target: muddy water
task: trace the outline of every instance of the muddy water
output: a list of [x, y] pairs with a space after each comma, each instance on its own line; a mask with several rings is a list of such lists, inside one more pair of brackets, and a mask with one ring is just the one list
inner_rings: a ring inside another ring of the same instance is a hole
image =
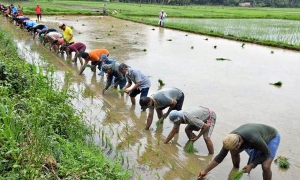
[[[88, 51], [97, 48], [107, 48], [110, 52], [110, 57], [140, 70], [150, 77], [152, 84], [149, 95], [160, 89], [157, 79], [162, 79], [166, 85], [163, 87], [179, 87], [185, 94], [184, 109], [200, 105], [205, 106], [216, 112], [217, 116], [217, 122], [212, 137], [216, 154], [220, 150], [223, 137], [239, 125], [250, 122], [268, 124], [274, 126], [281, 133], [282, 139], [277, 155], [287, 156], [292, 165], [288, 171], [281, 171], [276, 164], [272, 165], [273, 179], [298, 179], [300, 164], [299, 122], [300, 116], [298, 112], [300, 108], [300, 61], [298, 52], [247, 44], [242, 48], [242, 43], [149, 26], [107, 17], [43, 17], [45, 22], [49, 27], [58, 29], [58, 22], [62, 21], [74, 28], [75, 41], [86, 43]], [[115, 150], [111, 151], [109, 147], [102, 149], [113, 157], [118, 156], [123, 157], [124, 167], [133, 170], [133, 179], [174, 179], [178, 180], [195, 179], [199, 171], [212, 160], [213, 156], [209, 155], [202, 137], [195, 144], [196, 154], [186, 154], [183, 149], [188, 140], [182, 126], [179, 133], [170, 144], [164, 145], [163, 142], [173, 126], [169, 121], [165, 121], [164, 125], [157, 128], [155, 124], [156, 116], [150, 131], [144, 130], [147, 113], [141, 112], [139, 106], [132, 106], [128, 96], [122, 96], [111, 90], [104, 95], [101, 94], [106, 79], [86, 69], [83, 76], [78, 75], [79, 65], [66, 62], [62, 57], [41, 46], [37, 40], [33, 41], [27, 33], [1, 19], [4, 28], [12, 29], [20, 52], [30, 62], [34, 62], [46, 67], [53, 64], [57, 70], [55, 75], [61, 87], [69, 87], [75, 90], [77, 98], [73, 100], [75, 107], [84, 111], [88, 121], [100, 135], [95, 137], [96, 141], [103, 145], [110, 140]], [[230, 155], [223, 162], [208, 175], [206, 179], [229, 179], [232, 167]], [[243, 179], [262, 179], [260, 165], [248, 176], [244, 174]], [[241, 168], [247, 163], [247, 155], [242, 153]], [[278, 88], [268, 84], [283, 81], [282, 87]], [[217, 61], [216, 58], [227, 58], [232, 61]]]

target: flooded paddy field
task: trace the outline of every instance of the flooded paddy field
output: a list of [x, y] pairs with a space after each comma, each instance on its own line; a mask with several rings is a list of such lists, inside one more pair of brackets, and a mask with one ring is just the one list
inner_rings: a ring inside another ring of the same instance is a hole
[[[184, 109], [201, 105], [207, 107], [216, 112], [217, 119], [212, 138], [216, 155], [222, 147], [222, 139], [232, 130], [245, 123], [263, 123], [273, 126], [280, 132], [282, 139], [277, 155], [287, 156], [292, 165], [287, 171], [280, 170], [276, 164], [272, 164], [273, 179], [298, 179], [300, 163], [299, 142], [299, 134], [300, 84], [300, 61], [298, 52], [255, 45], [246, 43], [242, 48], [242, 43], [238, 42], [155, 27], [107, 17], [52, 16], [43, 18], [43, 22], [50, 28], [58, 29], [58, 23], [63, 21], [66, 25], [75, 27], [73, 31], [76, 42], [84, 42], [87, 46], [87, 51], [98, 48], [107, 48], [110, 52], [110, 57], [140, 70], [150, 78], [152, 84], [149, 95], [161, 89], [157, 79], [162, 79], [167, 87], [177, 87], [185, 93]], [[103, 149], [111, 157], [122, 154], [124, 167], [133, 170], [133, 179], [168, 179], [183, 180], [196, 179], [199, 171], [213, 159], [214, 155], [209, 155], [202, 137], [195, 143], [196, 153], [190, 155], [183, 150], [188, 140], [182, 126], [179, 132], [169, 144], [162, 144], [173, 126], [168, 120], [161, 126], [157, 128], [155, 124], [157, 120], [156, 114], [150, 131], [144, 130], [148, 111], [142, 113], [139, 105], [133, 107], [127, 94], [122, 96], [115, 91], [110, 90], [103, 95], [102, 92], [106, 78], [91, 72], [88, 68], [84, 71], [84, 75], [78, 75], [80, 66], [67, 61], [62, 57], [42, 46], [38, 40], [34, 40], [26, 31], [22, 30], [1, 18], [2, 27], [12, 32], [19, 50], [19, 54], [29, 62], [38, 64], [47, 68], [52, 65], [57, 69], [55, 76], [60, 87], [69, 87], [75, 91], [74, 106], [80, 111], [84, 112], [87, 123], [91, 124], [98, 133], [95, 137], [96, 142], [103, 145]], [[230, 179], [230, 172], [232, 168], [231, 157], [228, 155], [221, 164], [207, 175], [207, 179]], [[242, 179], [262, 179], [262, 171], [259, 165], [249, 176], [244, 175]], [[242, 153], [241, 168], [247, 163], [247, 153]], [[282, 86], [278, 88], [269, 84], [281, 80]], [[226, 58], [232, 61], [217, 61], [216, 58]]]

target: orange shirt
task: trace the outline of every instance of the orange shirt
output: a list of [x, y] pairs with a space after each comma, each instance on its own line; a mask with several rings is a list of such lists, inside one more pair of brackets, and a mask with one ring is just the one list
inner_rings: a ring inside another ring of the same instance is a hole
[[90, 61], [98, 61], [100, 58], [102, 54], [106, 54], [107, 56], [109, 55], [109, 51], [106, 49], [95, 49], [93, 50], [88, 53], [90, 58]]

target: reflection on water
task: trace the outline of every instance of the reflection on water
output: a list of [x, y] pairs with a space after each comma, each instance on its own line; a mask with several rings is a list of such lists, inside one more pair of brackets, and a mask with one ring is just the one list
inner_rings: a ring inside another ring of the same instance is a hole
[[[213, 109], [218, 117], [212, 136], [216, 154], [220, 150], [223, 137], [240, 125], [249, 122], [264, 123], [276, 127], [283, 137], [277, 155], [283, 155], [289, 158], [293, 166], [286, 172], [278, 171], [276, 164], [272, 165], [273, 179], [298, 179], [300, 159], [299, 150], [299, 143], [295, 143], [294, 137], [300, 137], [299, 127], [300, 85], [299, 81], [300, 73], [299, 54], [296, 52], [247, 44], [242, 49], [241, 42], [236, 42], [149, 26], [107, 17], [69, 17], [47, 17], [43, 18], [48, 27], [57, 29], [58, 22], [63, 21], [74, 28], [75, 41], [87, 44], [87, 51], [97, 48], [107, 48], [112, 58], [138, 69], [150, 77], [152, 84], [149, 95], [162, 88], [173, 87], [179, 87], [186, 95], [183, 109], [189, 108], [201, 105]], [[211, 161], [214, 156], [208, 154], [204, 140], [201, 138], [194, 144], [197, 151], [195, 154], [188, 154], [183, 150], [187, 140], [183, 126], [170, 144], [162, 144], [173, 126], [167, 119], [159, 128], [153, 123], [151, 132], [144, 130], [147, 112], [141, 112], [139, 106], [132, 106], [128, 95], [122, 96], [113, 90], [109, 90], [103, 96], [102, 91], [104, 87], [105, 77], [101, 77], [87, 69], [82, 76], [78, 75], [80, 66], [66, 61], [65, 59], [42, 46], [25, 32], [14, 28], [15, 41], [20, 53], [29, 63], [34, 63], [44, 67], [54, 66], [57, 70], [54, 75], [59, 83], [59, 87], [68, 87], [75, 92], [75, 97], [72, 101], [74, 105], [79, 111], [83, 111], [87, 121], [99, 134], [95, 136], [95, 140], [110, 157], [119, 159], [125, 168], [130, 168], [133, 172], [133, 179], [195, 179], [201, 169]], [[222, 163], [209, 174], [207, 179], [228, 179], [231, 173], [232, 165], [230, 155]], [[244, 174], [243, 179], [262, 179], [260, 166], [251, 172], [250, 177]], [[246, 153], [241, 153], [241, 166], [246, 165], [247, 158]], [[268, 84], [279, 81], [283, 82], [282, 88], [276, 88]], [[11, 29], [13, 26], [2, 20], [3, 28]], [[233, 61], [216, 61], [216, 58], [227, 58]], [[162, 79], [166, 85], [162, 87], [158, 84], [158, 79]], [[93, 24], [102, 24], [97, 27]], [[154, 122], [158, 119], [155, 115]]]

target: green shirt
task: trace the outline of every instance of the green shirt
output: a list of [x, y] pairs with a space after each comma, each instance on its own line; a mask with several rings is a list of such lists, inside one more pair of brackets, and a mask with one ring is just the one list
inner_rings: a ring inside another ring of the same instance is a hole
[[[270, 150], [268, 146], [268, 142], [275, 137], [277, 133], [276, 129], [270, 126], [262, 124], [258, 124], [250, 123], [249, 124], [245, 124], [232, 131], [230, 134], [238, 134], [242, 137], [244, 141], [242, 145], [241, 146], [242, 149], [255, 149], [261, 151], [261, 155], [258, 157], [253, 161], [254, 167], [255, 167], [263, 162], [268, 158], [270, 154]], [[225, 157], [226, 157], [229, 150], [226, 150], [223, 146], [220, 152], [214, 159], [216, 162], [221, 163]]]

